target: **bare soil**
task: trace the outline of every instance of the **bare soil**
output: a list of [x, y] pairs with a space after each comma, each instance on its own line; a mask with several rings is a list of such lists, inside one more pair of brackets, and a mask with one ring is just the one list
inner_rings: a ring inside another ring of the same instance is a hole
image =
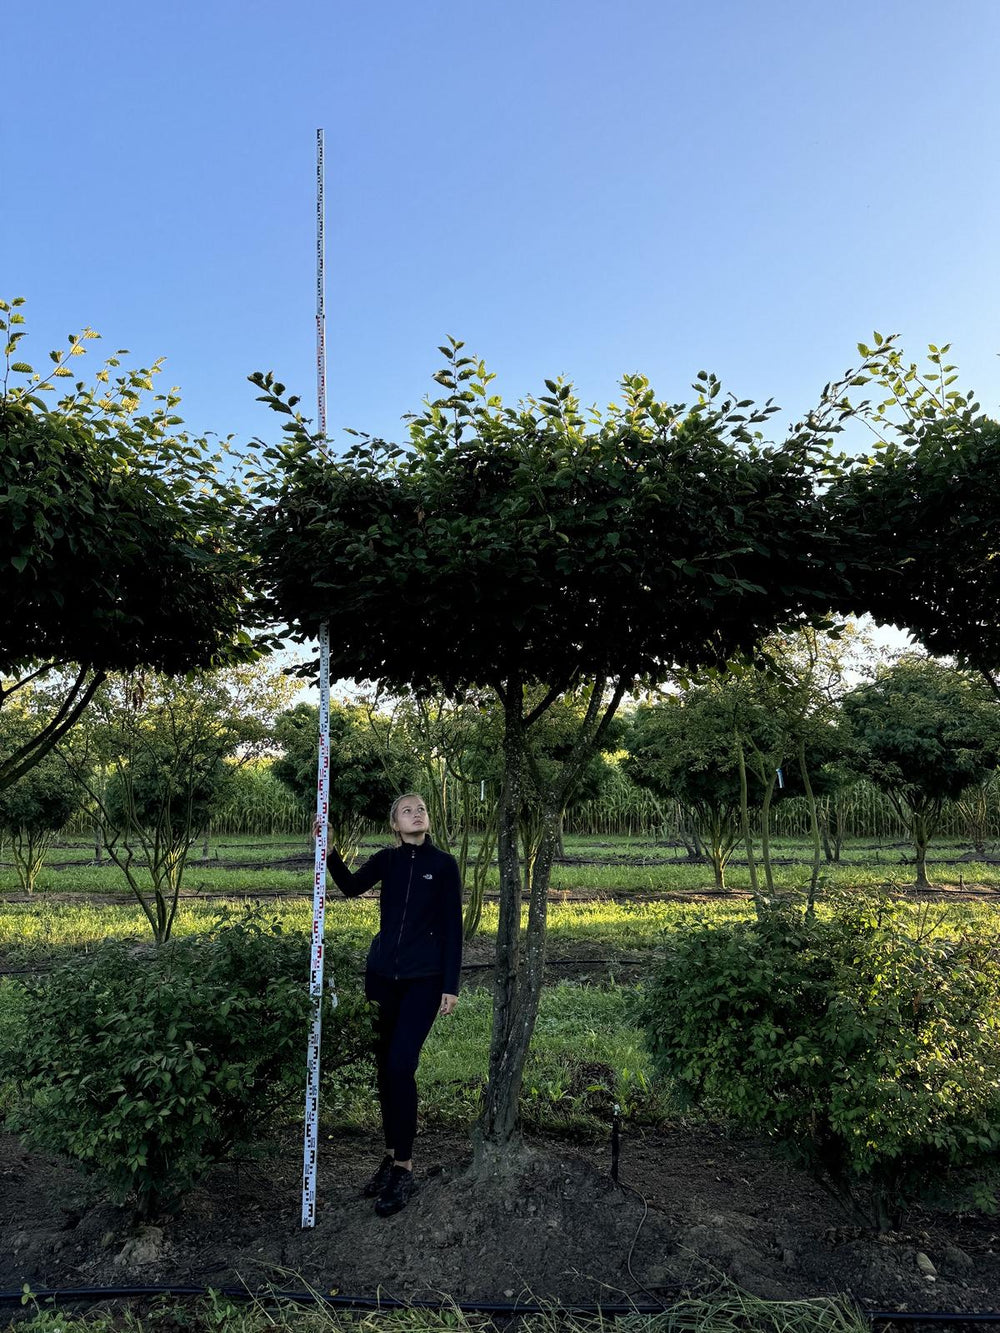
[[[722, 1273], [753, 1294], [771, 1299], [849, 1294], [869, 1310], [995, 1310], [1000, 1307], [1000, 1221], [970, 1212], [913, 1210], [901, 1232], [878, 1238], [856, 1228], [809, 1178], [774, 1158], [763, 1143], [702, 1126], [682, 1125], [623, 1138], [618, 1189], [610, 1178], [610, 1144], [535, 1137], [516, 1173], [482, 1182], [466, 1172], [472, 1152], [465, 1136], [432, 1131], [420, 1135], [415, 1155], [419, 1190], [404, 1212], [382, 1221], [359, 1190], [378, 1161], [378, 1145], [363, 1137], [340, 1135], [326, 1140], [320, 1159], [320, 1192], [315, 1229], [300, 1228], [300, 1140], [291, 1133], [273, 1157], [250, 1164], [220, 1166], [174, 1212], [137, 1227], [127, 1209], [111, 1205], [93, 1182], [57, 1158], [25, 1151], [12, 1136], [0, 1134], [0, 1290], [163, 1285], [313, 1287], [321, 1292], [502, 1301], [532, 1296], [564, 1303], [672, 1300], [680, 1289], [716, 1285]], [[937, 1272], [928, 1277], [918, 1264], [924, 1254]]]

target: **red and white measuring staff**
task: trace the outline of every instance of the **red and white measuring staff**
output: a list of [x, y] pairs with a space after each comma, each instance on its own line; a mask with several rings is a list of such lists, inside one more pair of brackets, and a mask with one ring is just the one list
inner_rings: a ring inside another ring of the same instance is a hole
[[[330, 644], [328, 622], [323, 622], [319, 628], [320, 667], [319, 744], [316, 813], [318, 832], [315, 845], [310, 991], [312, 1014], [308, 1043], [301, 1226], [305, 1228], [315, 1226], [319, 1104], [320, 1053], [322, 1029], [322, 1016], [330, 760], [329, 696], [330, 692]], [[322, 447], [326, 438], [326, 416], [324, 210], [324, 144], [323, 129], [317, 131], [317, 308], [316, 312], [317, 360], [318, 431]], [[336, 993], [332, 992], [333, 1005], [337, 1002]]]

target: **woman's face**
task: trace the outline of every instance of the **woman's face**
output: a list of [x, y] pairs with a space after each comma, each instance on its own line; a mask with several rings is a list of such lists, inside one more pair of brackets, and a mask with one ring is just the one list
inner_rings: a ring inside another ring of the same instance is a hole
[[404, 841], [421, 840], [429, 828], [429, 815], [424, 801], [418, 797], [408, 797], [401, 802], [396, 811], [394, 827]]

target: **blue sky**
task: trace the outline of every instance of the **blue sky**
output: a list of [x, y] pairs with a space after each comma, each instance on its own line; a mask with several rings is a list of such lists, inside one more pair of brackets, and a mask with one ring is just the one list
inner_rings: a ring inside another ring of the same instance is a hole
[[141, 362], [166, 356], [165, 380], [180, 385], [190, 426], [247, 437], [276, 430], [245, 377], [267, 367], [314, 403], [314, 150], [317, 125], [327, 132], [329, 422], [391, 436], [428, 389], [444, 335], [460, 336], [498, 372], [498, 388], [511, 399], [559, 373], [574, 378], [585, 401], [608, 401], [622, 372], [646, 372], [662, 397], [681, 398], [698, 369], [712, 369], [741, 395], [775, 399], [797, 416], [873, 330], [899, 330], [914, 355], [929, 341], [951, 341], [964, 378], [993, 412], [1000, 400], [1000, 280], [997, 261], [1000, 100], [995, 96], [1000, 7], [992, 0], [813, 3], [809, 1], [506, 0], [502, 3], [180, 0], [156, 7], [106, 0], [90, 5], [55, 0], [44, 6], [3, 6], [5, 91], [0, 119], [0, 294], [26, 296], [32, 360], [87, 323]]

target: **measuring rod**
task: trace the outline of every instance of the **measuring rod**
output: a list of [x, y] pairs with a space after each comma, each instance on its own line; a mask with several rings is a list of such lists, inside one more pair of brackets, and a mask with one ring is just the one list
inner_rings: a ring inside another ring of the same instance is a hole
[[[313, 1227], [315, 1223], [319, 1107], [319, 1091], [324, 961], [324, 935], [328, 833], [330, 748], [329, 700], [330, 686], [330, 646], [328, 622], [324, 621], [319, 628], [320, 666], [319, 738], [316, 809], [317, 831], [315, 842], [310, 984], [312, 1011], [307, 1053], [302, 1205], [302, 1228]], [[324, 131], [318, 128], [316, 142], [316, 226], [317, 280], [316, 285], [317, 420], [320, 449], [324, 448], [326, 436], [325, 285], [324, 190]]]

